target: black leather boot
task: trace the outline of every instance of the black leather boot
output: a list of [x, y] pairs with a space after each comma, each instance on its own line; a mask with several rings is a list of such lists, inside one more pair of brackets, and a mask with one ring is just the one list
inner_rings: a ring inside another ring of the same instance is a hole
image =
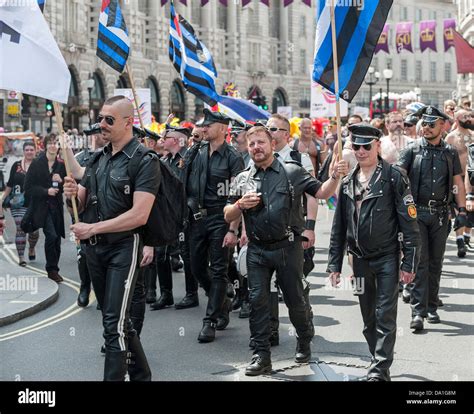
[[218, 317], [217, 319], [216, 330], [224, 330], [228, 325], [230, 321], [230, 317], [229, 314], [232, 309], [232, 302], [230, 298], [226, 297], [223, 304], [221, 313]]
[[204, 321], [202, 329], [200, 333], [199, 332], [198, 341], [201, 343], [206, 343], [214, 341], [215, 338], [216, 324], [209, 321]]
[[310, 361], [311, 357], [311, 350], [310, 341], [301, 340], [297, 337], [297, 344], [295, 358], [295, 362], [300, 363], [305, 363]]
[[272, 366], [271, 362], [270, 355], [263, 353], [255, 353], [252, 357], [250, 364], [246, 367], [245, 371], [245, 375], [250, 376], [256, 376], [264, 374], [269, 374], [272, 370]]
[[128, 347], [130, 352], [130, 359], [128, 367], [128, 371], [130, 379], [130, 381], [151, 381], [151, 371], [148, 364], [147, 360], [139, 338], [136, 333], [129, 335]]
[[199, 300], [197, 292], [193, 293], [187, 293], [183, 299], [175, 305], [176, 310], [177, 309], [185, 309], [199, 306]]
[[157, 272], [155, 263], [154, 262], [148, 266], [144, 268], [145, 277], [146, 295], [146, 303], [149, 304], [154, 303], [156, 300], [157, 276]]
[[125, 381], [125, 376], [127, 372], [127, 351], [122, 351], [114, 352], [106, 350], [105, 356], [104, 373], [104, 381]]
[[159, 299], [154, 303], [150, 306], [151, 310], [159, 310], [163, 309], [168, 306], [172, 306], [174, 303], [172, 292], [168, 290], [163, 290], [161, 295]]

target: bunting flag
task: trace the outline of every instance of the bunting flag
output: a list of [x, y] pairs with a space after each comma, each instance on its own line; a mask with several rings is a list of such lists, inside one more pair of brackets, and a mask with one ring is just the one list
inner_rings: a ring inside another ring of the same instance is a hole
[[422, 53], [425, 49], [430, 49], [436, 52], [437, 51], [436, 42], [436, 21], [432, 20], [430, 21], [424, 21], [420, 22], [420, 48]]
[[[348, 5], [336, 5], [335, 14], [338, 62], [339, 84], [339, 97], [350, 103], [360, 87], [368, 70], [379, 38], [394, 0], [373, 0], [365, 2], [365, 7], [359, 8]], [[331, 0], [317, 0], [316, 5], [316, 22], [315, 55], [312, 79], [336, 95], [334, 80], [333, 51], [330, 14]]]
[[455, 30], [453, 30], [453, 37], [456, 55], [457, 65], [457, 74], [463, 74], [474, 73], [474, 48], [467, 40], [463, 38], [461, 34]]
[[44, 12], [45, 2], [45, 0], [38, 0], [38, 4], [40, 8], [41, 12]]
[[413, 22], [400, 22], [402, 23], [397, 23], [396, 28], [396, 43], [397, 53], [400, 54], [404, 50], [406, 50], [413, 53], [412, 42], [412, 30]]
[[179, 74], [185, 89], [201, 99], [209, 105], [212, 106], [217, 105], [218, 95], [215, 88], [215, 81], [217, 76], [217, 72], [211, 55], [206, 47], [197, 37], [192, 26], [181, 16], [176, 13], [173, 1], [170, 2], [170, 15], [169, 57], [175, 68]]
[[2, 62], [0, 73], [0, 89], [11, 90], [67, 104], [71, 79], [70, 71], [39, 7], [32, 7], [26, 3], [18, 2], [18, 5], [5, 6], [4, 11], [0, 5], [0, 62]]
[[444, 40], [444, 50], [445, 52], [454, 45], [454, 32], [456, 25], [455, 19], [445, 19], [444, 22], [443, 36]]
[[385, 24], [376, 46], [375, 53], [376, 55], [379, 51], [383, 51], [389, 54], [389, 32], [390, 24]]
[[99, 25], [97, 47], [96, 55], [111, 67], [120, 73], [122, 73], [125, 67], [129, 55], [130, 45], [130, 41], [125, 21], [120, 7], [117, 0], [102, 0], [101, 12], [99, 18]]

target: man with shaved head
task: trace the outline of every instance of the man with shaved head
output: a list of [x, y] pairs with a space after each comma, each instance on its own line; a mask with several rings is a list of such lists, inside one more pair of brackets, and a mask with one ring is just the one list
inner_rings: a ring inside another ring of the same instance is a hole
[[302, 153], [308, 154], [313, 164], [316, 177], [322, 162], [321, 155], [321, 147], [317, 140], [313, 138], [313, 134], [312, 125], [311, 119], [307, 118], [303, 118], [300, 123], [299, 127], [301, 132], [300, 138], [295, 140], [293, 145], [293, 149]]
[[[151, 373], [138, 336], [131, 323], [130, 316], [130, 307], [139, 266], [147, 266], [153, 259], [153, 248], [143, 248], [143, 258], [139, 257], [142, 245], [140, 228], [146, 224], [159, 187], [160, 179], [159, 161], [155, 153], [148, 153], [133, 134], [133, 105], [123, 96], [117, 96], [106, 100], [97, 119], [101, 127], [103, 138], [109, 142], [94, 158], [87, 167], [83, 178], [79, 186], [72, 177], [65, 177], [64, 192], [69, 201], [72, 196], [77, 197], [79, 213], [83, 212], [83, 222], [73, 224], [70, 228], [85, 248], [87, 263], [95, 293], [102, 311], [106, 354], [105, 355], [104, 381], [123, 381], [128, 372], [131, 381], [151, 381]], [[130, 160], [134, 157], [141, 157], [135, 174], [131, 177], [128, 170]]]
[[[474, 123], [470, 111], [464, 109], [460, 109], [454, 113], [454, 117], [457, 128], [446, 137], [446, 143], [449, 144], [457, 150], [461, 164], [461, 169], [465, 174], [468, 156], [468, 147], [472, 144], [474, 144]], [[461, 258], [465, 256], [470, 245], [471, 227], [460, 227], [455, 220], [456, 241], [458, 249], [458, 257]], [[468, 213], [469, 217], [473, 215], [472, 213]], [[462, 178], [464, 182], [464, 176]]]

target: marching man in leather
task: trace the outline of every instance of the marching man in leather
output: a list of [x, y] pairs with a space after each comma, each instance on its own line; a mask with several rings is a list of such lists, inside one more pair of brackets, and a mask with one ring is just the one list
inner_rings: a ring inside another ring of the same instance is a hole
[[[414, 279], [419, 257], [419, 231], [416, 218], [417, 212], [406, 175], [398, 168], [390, 165], [380, 157], [380, 140], [381, 132], [368, 124], [359, 123], [348, 127], [352, 134], [352, 147], [357, 160], [357, 165], [348, 176], [343, 179], [339, 194], [330, 241], [328, 271], [331, 283], [335, 287], [339, 284], [343, 261], [346, 249], [353, 255], [353, 264], [354, 276], [360, 289], [359, 301], [364, 325], [363, 332], [369, 347], [372, 359], [367, 376], [368, 381], [390, 381], [389, 369], [393, 361], [396, 330], [398, 288], [399, 276], [403, 283], [411, 283]], [[403, 251], [403, 258], [400, 266], [400, 243]]]

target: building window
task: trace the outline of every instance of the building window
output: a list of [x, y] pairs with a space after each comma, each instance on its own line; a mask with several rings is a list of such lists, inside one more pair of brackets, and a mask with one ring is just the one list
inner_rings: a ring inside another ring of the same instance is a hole
[[227, 7], [223, 7], [221, 4], [219, 7], [218, 5], [218, 26], [220, 29], [227, 30]]
[[304, 49], [300, 49], [300, 73], [302, 74], [306, 74], [307, 70], [306, 54], [306, 50]]
[[386, 63], [387, 70], [388, 69], [393, 69], [392, 64], [392, 60], [391, 58], [387, 58]]
[[415, 73], [415, 77], [416, 81], [421, 82], [422, 80], [422, 62], [418, 60], [416, 62]]
[[305, 15], [301, 15], [300, 17], [299, 30], [299, 36], [302, 37], [306, 37], [306, 17]]
[[402, 21], [406, 21], [408, 18], [408, 11], [407, 7], [402, 7], [401, 10], [401, 19]]
[[416, 21], [419, 22], [423, 19], [423, 10], [421, 9], [416, 9]]
[[436, 62], [430, 62], [430, 81], [432, 82], [436, 82], [437, 80], [437, 67]]
[[444, 74], [445, 82], [447, 83], [451, 83], [452, 79], [451, 70], [451, 63], [445, 63], [445, 67]]
[[408, 78], [407, 73], [408, 69], [407, 60], [403, 59], [401, 62], [401, 80], [403, 81], [407, 81]]

